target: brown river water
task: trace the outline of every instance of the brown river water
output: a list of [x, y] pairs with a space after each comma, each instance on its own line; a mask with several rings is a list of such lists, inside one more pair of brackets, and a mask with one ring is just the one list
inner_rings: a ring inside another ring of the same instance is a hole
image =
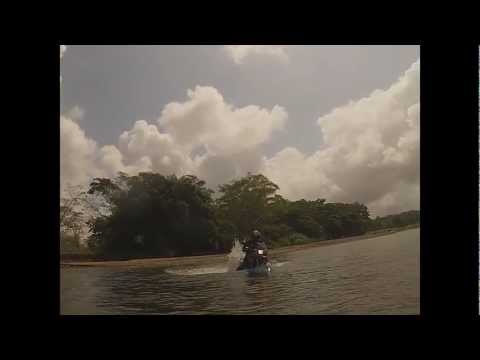
[[257, 315], [300, 314], [419, 314], [420, 300], [420, 229], [417, 228], [379, 237], [282, 253], [272, 259], [273, 269], [270, 276], [252, 276], [247, 273], [234, 271], [238, 258], [225, 256], [225, 262], [212, 264], [207, 263], [185, 268], [159, 266], [147, 267], [61, 267], [60, 296], [61, 314], [253, 314]]

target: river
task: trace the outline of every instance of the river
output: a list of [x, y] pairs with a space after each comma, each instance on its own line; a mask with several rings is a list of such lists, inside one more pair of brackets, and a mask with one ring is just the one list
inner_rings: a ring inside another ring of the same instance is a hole
[[224, 264], [206, 264], [194, 268], [138, 267], [61, 267], [60, 296], [61, 314], [292, 314], [419, 314], [420, 300], [420, 232], [418, 228], [379, 237], [287, 252], [273, 259], [273, 271], [269, 277], [250, 276], [246, 273], [228, 270], [226, 256]]

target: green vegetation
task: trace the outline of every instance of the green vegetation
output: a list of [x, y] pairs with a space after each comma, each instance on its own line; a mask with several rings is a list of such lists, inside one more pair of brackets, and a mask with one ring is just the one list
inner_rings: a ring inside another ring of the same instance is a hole
[[82, 203], [81, 189], [78, 187], [70, 187], [66, 189], [66, 196], [61, 198], [60, 207], [60, 248], [61, 254], [80, 253], [86, 250], [80, 246], [80, 239], [86, 224], [86, 222], [83, 211], [79, 211]]
[[405, 227], [411, 225], [415, 225], [420, 223], [420, 211], [416, 210], [408, 211], [393, 215], [389, 215], [384, 217], [377, 217], [371, 221], [370, 228], [371, 231], [385, 229], [400, 228]]
[[121, 174], [115, 179], [96, 179], [90, 184], [89, 195], [99, 196], [107, 201], [109, 214], [96, 217], [89, 221], [90, 231], [89, 246], [95, 253], [106, 254], [113, 257], [168, 256], [184, 256], [219, 248], [218, 228], [214, 214], [214, 207], [211, 190], [204, 187], [205, 183], [194, 176], [184, 176], [180, 178], [150, 173], [141, 173], [135, 177]]
[[71, 236], [63, 236], [63, 248], [75, 249], [79, 234], [84, 224], [88, 224], [89, 234], [87, 243], [90, 251], [97, 256], [110, 259], [171, 256], [185, 256], [212, 253], [224, 253], [230, 251], [234, 238], [243, 239], [255, 228], [261, 231], [271, 248], [360, 235], [370, 232], [419, 223], [419, 211], [413, 211], [371, 219], [367, 207], [359, 203], [326, 203], [326, 199], [289, 201], [277, 194], [279, 187], [261, 174], [249, 174], [242, 178], [220, 186], [215, 200], [214, 192], [205, 186], [205, 182], [192, 175], [179, 177], [148, 173], [140, 173], [134, 177], [120, 172], [115, 179], [99, 178], [94, 179], [86, 192], [71, 193], [69, 199], [62, 199], [61, 216], [62, 232]]

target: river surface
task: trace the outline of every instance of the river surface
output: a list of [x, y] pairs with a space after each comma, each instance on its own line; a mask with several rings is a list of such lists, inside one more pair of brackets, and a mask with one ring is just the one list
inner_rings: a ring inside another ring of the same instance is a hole
[[186, 268], [144, 267], [62, 267], [60, 275], [61, 280], [60, 309], [63, 314], [273, 314], [419, 314], [420, 296], [420, 238], [419, 229], [412, 229], [385, 236], [288, 252], [273, 258], [273, 270], [270, 276], [251, 276], [244, 272], [235, 272], [225, 256], [225, 263], [209, 264]]

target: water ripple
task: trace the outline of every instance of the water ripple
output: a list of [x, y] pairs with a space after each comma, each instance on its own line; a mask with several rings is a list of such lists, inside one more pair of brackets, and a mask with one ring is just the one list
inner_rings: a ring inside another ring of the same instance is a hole
[[244, 272], [232, 271], [232, 258], [226, 259], [224, 264], [181, 268], [61, 268], [61, 312], [65, 314], [390, 314], [415, 314], [419, 312], [419, 230], [415, 229], [377, 238], [323, 247], [314, 248], [283, 254], [281, 259], [273, 259], [273, 273], [267, 277], [253, 277]]

